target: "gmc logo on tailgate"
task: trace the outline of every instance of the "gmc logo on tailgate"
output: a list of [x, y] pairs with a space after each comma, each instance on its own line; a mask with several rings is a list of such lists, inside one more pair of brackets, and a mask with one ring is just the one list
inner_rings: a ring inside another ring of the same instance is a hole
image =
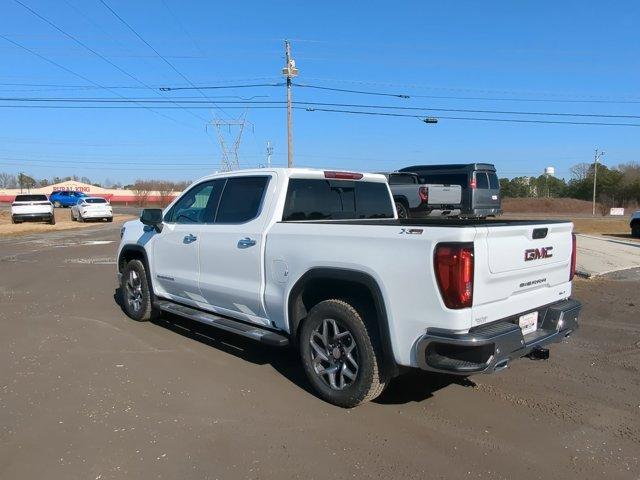
[[551, 252], [553, 249], [553, 247], [544, 247], [537, 249], [526, 249], [524, 252], [524, 260], [529, 261], [541, 259], [546, 258], [550, 258], [553, 256]]

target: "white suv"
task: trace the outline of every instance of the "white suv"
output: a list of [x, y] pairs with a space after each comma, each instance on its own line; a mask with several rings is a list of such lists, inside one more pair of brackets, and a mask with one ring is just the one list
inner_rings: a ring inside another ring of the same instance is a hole
[[99, 197], [84, 197], [79, 199], [77, 203], [71, 207], [71, 220], [82, 222], [86, 220], [98, 219], [99, 220], [104, 219], [108, 222], [113, 222], [113, 213], [111, 205], [106, 199]]
[[23, 194], [16, 196], [11, 206], [11, 214], [12, 224], [20, 223], [31, 220], [38, 221], [46, 221], [54, 226], [55, 218], [53, 206], [45, 194]]

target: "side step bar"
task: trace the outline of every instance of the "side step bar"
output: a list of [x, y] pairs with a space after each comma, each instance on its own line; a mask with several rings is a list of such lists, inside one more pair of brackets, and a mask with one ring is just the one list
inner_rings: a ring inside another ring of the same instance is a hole
[[284, 335], [260, 327], [256, 325], [252, 325], [239, 321], [205, 312], [198, 309], [178, 304], [164, 300], [156, 300], [154, 305], [161, 310], [173, 314], [210, 325], [220, 329], [246, 337], [260, 342], [267, 345], [282, 347], [289, 345], [289, 339]]

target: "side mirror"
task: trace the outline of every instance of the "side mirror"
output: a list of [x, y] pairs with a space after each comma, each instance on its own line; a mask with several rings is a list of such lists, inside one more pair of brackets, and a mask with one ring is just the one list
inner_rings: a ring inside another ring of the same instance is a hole
[[140, 221], [144, 224], [153, 227], [158, 233], [162, 231], [163, 223], [163, 213], [161, 209], [150, 208], [152, 209], [143, 209], [140, 217]]

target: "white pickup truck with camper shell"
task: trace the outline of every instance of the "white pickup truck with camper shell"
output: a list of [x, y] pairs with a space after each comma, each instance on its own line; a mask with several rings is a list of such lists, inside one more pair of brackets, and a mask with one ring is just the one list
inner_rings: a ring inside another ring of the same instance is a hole
[[311, 385], [322, 399], [343, 407], [352, 407], [377, 397], [392, 378], [408, 368], [462, 375], [497, 372], [524, 355], [547, 357], [547, 344], [564, 339], [576, 329], [581, 303], [571, 298], [571, 282], [575, 268], [575, 240], [570, 222], [460, 219], [398, 220], [388, 183], [383, 175], [304, 169], [256, 169], [215, 174], [198, 180], [164, 210], [146, 208], [139, 219], [123, 225], [117, 259], [123, 309], [132, 318], [143, 322], [166, 311], [274, 346], [296, 346]]

